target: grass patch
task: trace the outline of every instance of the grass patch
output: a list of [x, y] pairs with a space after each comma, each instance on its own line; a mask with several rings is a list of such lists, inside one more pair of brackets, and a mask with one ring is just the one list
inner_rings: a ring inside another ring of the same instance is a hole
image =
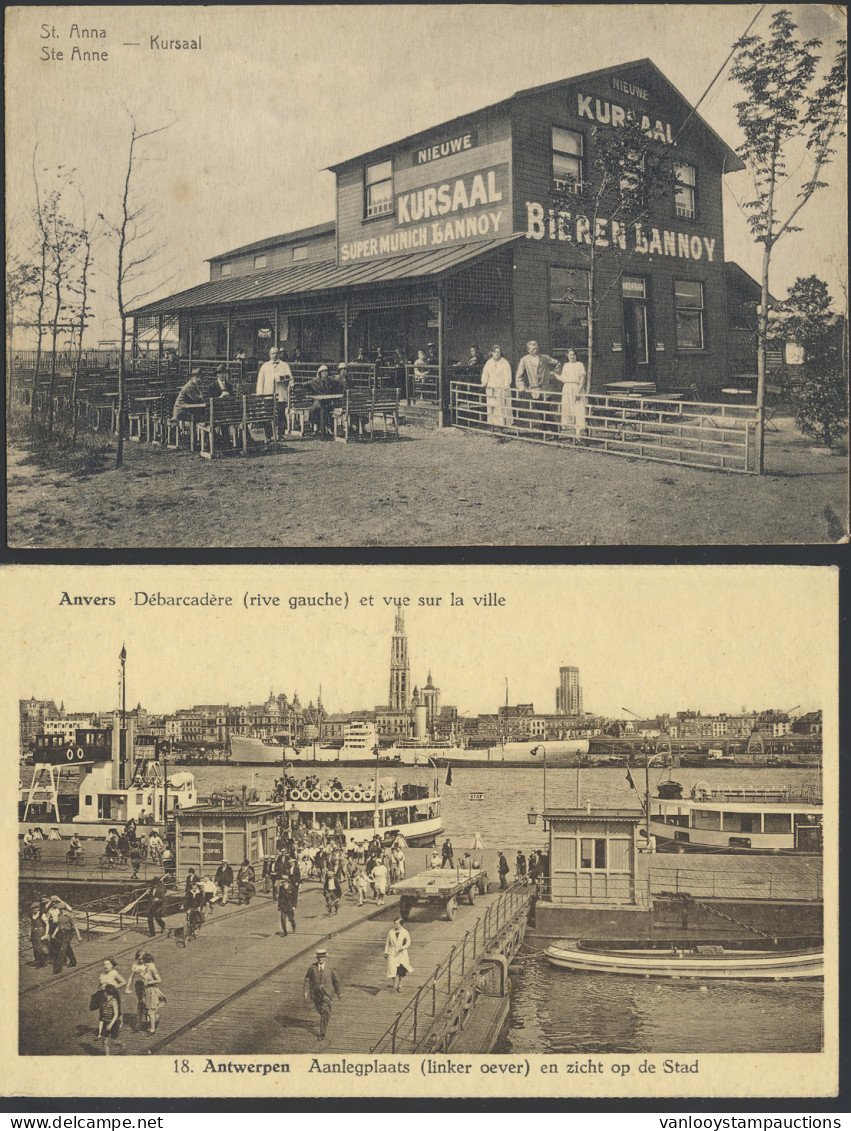
[[110, 467], [114, 458], [115, 449], [111, 438], [84, 428], [79, 429], [76, 438], [72, 437], [71, 431], [61, 424], [55, 424], [53, 432], [49, 434], [45, 422], [31, 419], [25, 412], [11, 413], [8, 422], [8, 440], [27, 450], [27, 456], [19, 462], [24, 466], [32, 465], [79, 477], [87, 477], [106, 470]]

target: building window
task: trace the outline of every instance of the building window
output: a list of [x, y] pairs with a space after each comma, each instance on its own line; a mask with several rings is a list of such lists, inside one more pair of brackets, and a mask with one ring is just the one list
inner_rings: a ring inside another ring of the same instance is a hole
[[607, 843], [605, 838], [580, 838], [580, 866], [583, 869], [606, 870], [606, 849]]
[[220, 272], [222, 276], [228, 276], [232, 274], [232, 269], [233, 265], [230, 263], [226, 263], [221, 265]]
[[704, 303], [703, 284], [700, 282], [677, 280], [675, 284], [676, 330], [677, 348], [684, 350], [702, 350], [704, 346]]
[[584, 139], [581, 133], [557, 127], [552, 127], [552, 172], [554, 182], [557, 188], [568, 191], [581, 191], [584, 179]]
[[365, 175], [365, 216], [369, 218], [388, 214], [393, 212], [392, 161], [388, 160], [366, 167]]
[[307, 259], [308, 251], [306, 244], [292, 248], [292, 260], [295, 262], [305, 261]]
[[677, 182], [675, 196], [675, 212], [678, 217], [694, 219], [697, 215], [697, 200], [696, 167], [683, 163], [675, 166]]
[[550, 342], [553, 349], [572, 349], [587, 355], [587, 345], [589, 298], [589, 271], [580, 269], [550, 266]]
[[254, 268], [257, 269], [265, 267], [267, 264], [267, 257], [264, 253], [259, 255], [255, 255], [254, 260]]

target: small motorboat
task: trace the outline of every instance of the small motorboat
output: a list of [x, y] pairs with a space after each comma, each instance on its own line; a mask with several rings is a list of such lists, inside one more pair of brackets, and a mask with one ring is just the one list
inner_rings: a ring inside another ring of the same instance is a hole
[[559, 944], [548, 947], [544, 955], [552, 965], [575, 971], [658, 978], [713, 980], [727, 979], [776, 981], [823, 978], [824, 966], [823, 946], [800, 949], [738, 949], [730, 943], [696, 944], [683, 940], [661, 943], [624, 942], [618, 943], [594, 940], [562, 940]]

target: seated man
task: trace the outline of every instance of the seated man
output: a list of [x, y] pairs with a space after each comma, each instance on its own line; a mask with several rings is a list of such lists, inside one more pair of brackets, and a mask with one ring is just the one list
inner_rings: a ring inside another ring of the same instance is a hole
[[209, 398], [217, 398], [234, 395], [234, 390], [229, 380], [227, 367], [223, 365], [219, 365], [215, 374], [215, 380], [209, 391]]
[[172, 415], [172, 420], [179, 420], [184, 414], [184, 406], [188, 404], [197, 404], [205, 402], [206, 392], [202, 381], [200, 368], [196, 368], [191, 371], [190, 378], [180, 390], [176, 399]]
[[313, 428], [314, 433], [319, 435], [322, 439], [333, 438], [333, 433], [329, 431], [329, 423], [333, 406], [333, 401], [318, 398], [341, 393], [343, 389], [338, 382], [330, 376], [328, 365], [322, 364], [318, 369], [316, 377], [309, 383], [309, 389], [317, 399], [313, 402], [308, 419]]

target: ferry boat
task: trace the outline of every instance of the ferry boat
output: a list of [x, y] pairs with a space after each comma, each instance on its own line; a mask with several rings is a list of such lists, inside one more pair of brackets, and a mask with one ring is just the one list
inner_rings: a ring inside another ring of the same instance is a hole
[[287, 787], [285, 811], [299, 813], [299, 820], [317, 828], [336, 829], [338, 821], [349, 843], [368, 840], [375, 832], [389, 844], [400, 833], [410, 846], [431, 846], [443, 829], [439, 783], [436, 777], [427, 783], [400, 783], [391, 776], [379, 777], [376, 772], [375, 779], [359, 787], [335, 787], [318, 784], [315, 775]]
[[[153, 756], [156, 747], [137, 740], [132, 721], [122, 729], [117, 718], [113, 728], [77, 728], [72, 741], [61, 735], [38, 735], [36, 739], [33, 774], [29, 786], [22, 789], [20, 831], [46, 824], [61, 838], [77, 833], [82, 836], [103, 836], [105, 827], [120, 826], [132, 819], [140, 826], [155, 826], [161, 831], [174, 811], [198, 804], [194, 776], [184, 770], [164, 776], [161, 766]], [[61, 789], [63, 770], [80, 774], [76, 797]]]
[[545, 955], [549, 964], [575, 971], [630, 976], [709, 980], [781, 980], [822, 979], [824, 971], [823, 946], [800, 949], [733, 949], [728, 939], [725, 943], [691, 945], [681, 940], [662, 943], [637, 942], [617, 943], [608, 941], [580, 940], [553, 945], [546, 949]]
[[655, 797], [649, 799], [649, 832], [660, 851], [740, 853], [821, 853], [823, 809], [818, 791], [797, 791], [790, 789], [710, 789], [707, 783], [697, 783], [687, 797], [683, 797], [680, 783], [667, 781], [661, 784]]

